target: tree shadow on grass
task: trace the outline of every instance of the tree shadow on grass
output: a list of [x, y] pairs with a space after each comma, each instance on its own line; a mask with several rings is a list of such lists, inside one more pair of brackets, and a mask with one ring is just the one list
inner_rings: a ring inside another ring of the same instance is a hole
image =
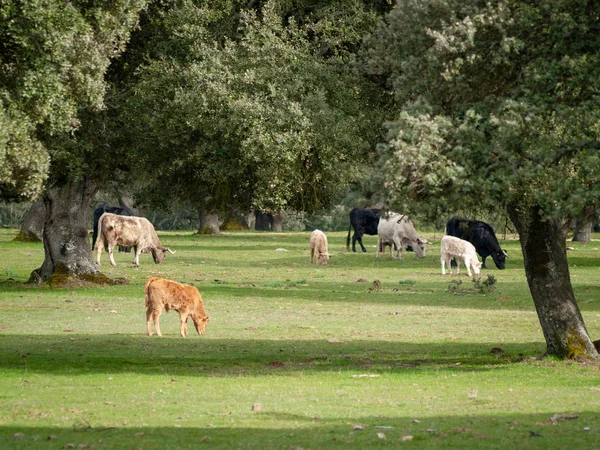
[[543, 349], [541, 343], [503, 344], [501, 348], [487, 344], [447, 342], [419, 344], [398, 342], [355, 340], [344, 342], [335, 339], [307, 340], [210, 339], [193, 336], [186, 339], [179, 337], [157, 337], [118, 335], [4, 335], [0, 345], [0, 371], [7, 369], [25, 370], [29, 373], [72, 375], [109, 372], [149, 374], [163, 374], [166, 367], [170, 375], [193, 376], [239, 376], [274, 375], [295, 373], [342, 372], [360, 372], [380, 374], [408, 371], [489, 371], [538, 355]]
[[596, 430], [582, 431], [583, 427], [598, 422], [598, 412], [578, 410], [577, 419], [552, 423], [552, 413], [540, 414], [507, 413], [502, 415], [461, 415], [428, 417], [417, 420], [413, 417], [358, 416], [338, 417], [311, 417], [279, 411], [275, 407], [258, 413], [250, 412], [232, 416], [232, 421], [252, 421], [256, 427], [228, 425], [211, 426], [211, 416], [199, 413], [197, 427], [179, 427], [176, 422], [159, 427], [116, 427], [91, 421], [75, 421], [71, 427], [25, 426], [0, 426], [0, 442], [4, 443], [3, 448], [15, 449], [64, 448], [127, 449], [137, 448], [152, 449], [176, 448], [181, 449], [215, 448], [220, 449], [288, 449], [409, 448], [430, 449], [465, 448], [506, 449], [595, 448], [599, 436]]

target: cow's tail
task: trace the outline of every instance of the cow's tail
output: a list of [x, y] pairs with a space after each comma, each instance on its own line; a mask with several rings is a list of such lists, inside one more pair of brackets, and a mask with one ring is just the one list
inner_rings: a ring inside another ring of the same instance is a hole
[[352, 228], [352, 224], [350, 224], [348, 233], [346, 241], [346, 249], [347, 253], [349, 251], [350, 241], [350, 237]]
[[158, 279], [157, 277], [150, 277], [146, 282], [144, 287], [145, 299], [145, 306], [148, 307], [149, 305], [149, 290], [150, 286], [154, 281]]

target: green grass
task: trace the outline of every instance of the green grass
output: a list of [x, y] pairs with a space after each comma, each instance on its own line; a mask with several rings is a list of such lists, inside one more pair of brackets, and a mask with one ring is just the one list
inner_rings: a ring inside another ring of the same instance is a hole
[[[328, 267], [309, 265], [308, 233], [268, 233], [234, 232], [202, 237], [188, 232], [160, 233], [163, 243], [178, 252], [156, 266], [149, 255], [141, 255], [141, 268], [132, 268], [132, 254], [116, 253], [117, 268], [110, 267], [105, 253], [102, 268], [107, 276], [128, 278], [127, 286], [48, 288], [24, 284], [32, 270], [41, 266], [44, 254], [42, 245], [11, 242], [17, 231], [3, 229], [0, 238], [0, 448], [19, 449], [47, 448], [144, 449], [187, 448], [259, 449], [406, 448], [540, 448], [597, 448], [600, 441], [600, 365], [538, 358], [546, 346], [526, 283], [518, 241], [502, 241], [510, 256], [506, 270], [487, 269], [497, 280], [495, 292], [478, 294], [466, 275], [442, 277], [440, 273], [439, 244], [431, 245], [425, 260], [407, 252], [403, 261], [375, 258], [375, 237], [364, 237], [369, 253], [342, 253], [346, 233], [328, 233], [331, 257]], [[148, 276], [160, 276], [197, 285], [211, 319], [205, 336], [180, 337], [177, 313], [163, 314], [161, 324], [164, 337], [146, 337], [143, 285]], [[569, 253], [572, 281], [591, 338], [600, 336], [600, 242], [578, 245]], [[578, 418], [550, 423], [556, 413], [576, 414]], [[261, 411], [251, 410], [259, 402]]]

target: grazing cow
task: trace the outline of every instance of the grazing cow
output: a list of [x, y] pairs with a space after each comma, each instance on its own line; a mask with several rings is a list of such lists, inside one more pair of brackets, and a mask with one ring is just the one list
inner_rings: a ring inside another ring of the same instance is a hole
[[364, 234], [373, 235], [377, 235], [377, 231], [381, 210], [376, 208], [354, 208], [350, 213], [350, 224], [346, 244], [346, 251], [349, 251], [350, 239], [350, 235], [353, 228], [355, 233], [352, 236], [352, 251], [356, 253], [356, 242], [358, 241], [363, 252], [367, 252], [362, 242], [362, 237]]
[[100, 260], [102, 249], [105, 248], [109, 255], [111, 265], [116, 266], [114, 259], [113, 252], [115, 245], [129, 246], [133, 246], [135, 254], [133, 265], [139, 266], [139, 255], [143, 252], [151, 252], [155, 263], [160, 264], [164, 259], [166, 252], [174, 254], [169, 248], [163, 247], [153, 226], [146, 218], [122, 216], [105, 212], [100, 218], [98, 224], [99, 234], [94, 249], [97, 253], [96, 263], [100, 266]]
[[384, 251], [386, 245], [390, 245], [390, 257], [392, 257], [392, 246], [396, 247], [396, 259], [403, 259], [403, 249], [411, 246], [417, 257], [421, 258], [425, 257], [426, 248], [425, 243], [419, 236], [414, 227], [412, 222], [408, 216], [393, 212], [389, 212], [380, 218], [378, 226], [378, 232], [379, 236], [377, 253], [376, 257], [379, 258], [380, 253]]
[[310, 264], [312, 264], [316, 256], [316, 265], [320, 264], [327, 265], [327, 261], [330, 257], [328, 250], [328, 244], [326, 235], [322, 231], [317, 229], [312, 232], [310, 238]]
[[171, 309], [179, 313], [181, 322], [180, 333], [182, 337], [186, 337], [188, 333], [187, 323], [187, 319], [191, 318], [199, 335], [203, 335], [210, 318], [205, 311], [201, 295], [196, 287], [169, 280], [156, 277], [150, 277], [145, 284], [145, 299], [147, 323], [147, 332], [148, 336], [152, 336], [151, 322], [153, 319], [155, 329], [158, 336], [162, 336], [159, 323], [159, 319], [163, 309], [168, 313]]
[[488, 255], [492, 257], [497, 268], [501, 270], [505, 268], [505, 260], [508, 256], [505, 250], [501, 249], [492, 227], [488, 224], [484, 222], [475, 220], [464, 219], [457, 217], [453, 217], [446, 223], [446, 234], [452, 236], [468, 241], [474, 245], [478, 254], [482, 257], [482, 268], [486, 268], [485, 261]]
[[463, 261], [469, 275], [472, 279], [471, 267], [477, 276], [480, 272], [481, 263], [478, 260], [475, 247], [469, 242], [453, 236], [446, 235], [442, 238], [441, 243], [440, 256], [442, 271], [442, 275], [446, 275], [445, 266], [447, 263], [451, 274], [451, 262], [452, 258], [456, 258], [457, 262], [457, 274], [460, 274], [460, 261]]
[[[98, 231], [98, 222], [102, 214], [106, 212], [126, 216], [133, 216], [133, 212], [129, 208], [123, 207], [112, 206], [105, 204], [103, 204], [94, 209], [93, 220], [92, 250], [94, 247], [97, 239]], [[132, 247], [123, 247], [119, 246], [119, 252], [130, 252]]]

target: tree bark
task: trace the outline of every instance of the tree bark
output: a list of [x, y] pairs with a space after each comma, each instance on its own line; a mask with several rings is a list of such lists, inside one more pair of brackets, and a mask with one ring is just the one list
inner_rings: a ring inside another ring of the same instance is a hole
[[591, 218], [585, 221], [582, 219], [576, 219], [575, 223], [576, 223], [574, 234], [572, 241], [577, 242], [587, 243], [591, 242], [592, 222]]
[[207, 229], [211, 230], [212, 234], [220, 234], [220, 225], [218, 217], [218, 214], [212, 214], [201, 210], [199, 213], [199, 227], [198, 234], [208, 234], [203, 230]]
[[594, 345], [589, 336], [575, 298], [571, 284], [566, 251], [566, 228], [561, 220], [544, 220], [538, 205], [526, 206], [512, 204], [508, 209], [509, 215], [519, 234], [523, 253], [526, 276], [547, 345], [546, 353], [562, 358], [599, 357]]
[[99, 272], [96, 264], [93, 260], [88, 233], [89, 213], [95, 189], [86, 180], [48, 189], [43, 196], [45, 208], [45, 218], [43, 236], [45, 258], [41, 267], [33, 271], [30, 277], [30, 282], [48, 281], [54, 276], [64, 278], [73, 277], [85, 279], [90, 275], [95, 275]]
[[582, 216], [577, 217], [575, 220], [575, 226], [574, 235], [571, 241], [578, 242], [587, 243], [591, 242], [591, 237], [593, 221], [593, 217], [595, 212], [595, 207], [587, 207], [584, 212]]
[[283, 228], [282, 224], [283, 220], [282, 216], [279, 214], [273, 214], [273, 231], [276, 232], [282, 232]]
[[264, 212], [256, 210], [255, 213], [256, 220], [255, 221], [255, 230], [260, 231], [273, 231], [274, 217], [270, 212]]
[[27, 242], [38, 242], [43, 240], [43, 232], [45, 217], [45, 206], [43, 200], [38, 200], [33, 203], [31, 207], [24, 217], [20, 232], [19, 233], [15, 240]]

